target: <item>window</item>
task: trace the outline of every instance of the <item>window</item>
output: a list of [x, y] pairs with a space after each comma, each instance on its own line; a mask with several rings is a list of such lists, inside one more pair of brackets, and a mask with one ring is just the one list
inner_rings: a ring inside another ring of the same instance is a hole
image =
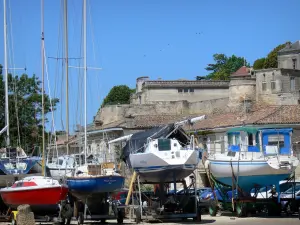
[[183, 91], [184, 90], [180, 88], [179, 90], [178, 88], [178, 93], [182, 93]]
[[158, 147], [159, 151], [167, 151], [171, 150], [171, 140], [169, 139], [158, 139]]
[[293, 69], [297, 69], [297, 59], [292, 59], [293, 63]]
[[268, 138], [268, 145], [275, 146], [279, 146], [279, 148], [285, 147], [284, 146], [284, 135], [279, 135], [275, 134], [273, 135], [269, 135]]
[[266, 91], [267, 83], [266, 82], [262, 82], [262, 91]]
[[248, 144], [249, 146], [253, 146], [253, 134], [249, 134], [248, 137]]
[[271, 82], [271, 90], [275, 90], [276, 88], [276, 82], [277, 81], [273, 80]]
[[295, 77], [290, 77], [290, 89], [291, 91], [295, 91]]
[[194, 92], [194, 89], [192, 88], [191, 87], [190, 92]]
[[189, 92], [189, 89], [188, 88], [184, 88], [184, 92], [187, 93]]

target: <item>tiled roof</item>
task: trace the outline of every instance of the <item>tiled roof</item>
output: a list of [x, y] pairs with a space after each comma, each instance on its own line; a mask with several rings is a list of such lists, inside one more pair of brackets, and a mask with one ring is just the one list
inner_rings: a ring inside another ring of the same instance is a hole
[[[247, 113], [239, 112], [228, 112], [220, 114], [211, 114], [207, 115], [207, 119], [199, 122], [191, 126], [188, 125], [184, 127], [187, 130], [208, 130], [218, 128], [223, 128], [236, 126], [240, 126], [246, 124], [295, 124], [300, 123], [300, 105], [285, 105], [283, 106], [257, 106], [253, 107], [252, 111]], [[150, 128], [161, 125], [172, 123], [186, 119], [196, 117], [204, 114], [198, 113], [200, 114], [186, 115], [138, 115], [133, 118], [117, 121], [113, 123], [107, 124], [101, 127], [101, 129], [116, 127], [121, 127], [127, 129], [145, 129]]]
[[217, 115], [208, 115], [208, 118], [205, 120], [197, 123], [192, 127], [188, 129], [192, 130], [206, 130], [218, 128], [223, 128], [242, 125], [247, 124], [295, 124], [300, 123], [300, 105], [287, 105], [285, 106], [267, 106], [256, 109], [246, 114], [244, 113], [238, 113], [234, 112]]
[[249, 76], [250, 74], [250, 68], [246, 67], [247, 66], [243, 66], [240, 68], [235, 72], [230, 75], [234, 77], [241, 76]]

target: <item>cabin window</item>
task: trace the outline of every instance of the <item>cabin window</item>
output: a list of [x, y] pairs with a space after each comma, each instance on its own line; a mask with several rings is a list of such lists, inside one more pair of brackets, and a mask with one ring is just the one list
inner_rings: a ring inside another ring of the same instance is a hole
[[16, 186], [17, 187], [22, 187], [23, 186], [23, 182], [18, 182]]
[[231, 145], [239, 145], [240, 143], [239, 134], [229, 134], [228, 137], [228, 144]]
[[63, 163], [63, 159], [59, 159], [58, 162], [59, 165], [62, 165]]
[[268, 145], [273, 146], [279, 146], [279, 148], [285, 147], [284, 146], [284, 135], [278, 135], [274, 134], [276, 135], [269, 135], [268, 138]]
[[234, 143], [234, 135], [228, 135], [228, 143], [229, 145], [233, 145]]
[[158, 139], [158, 147], [159, 151], [167, 151], [171, 150], [171, 140], [169, 139]]
[[253, 146], [254, 145], [253, 142], [253, 134], [249, 134], [248, 137], [248, 144], [249, 146]]

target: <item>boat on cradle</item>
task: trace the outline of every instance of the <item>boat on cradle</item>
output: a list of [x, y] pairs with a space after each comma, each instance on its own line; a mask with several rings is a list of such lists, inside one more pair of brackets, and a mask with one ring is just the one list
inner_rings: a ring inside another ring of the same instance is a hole
[[22, 148], [16, 147], [18, 148], [14, 148], [1, 148], [0, 151], [0, 187], [7, 187], [8, 184], [13, 184], [16, 180], [21, 179], [27, 176], [41, 175], [42, 169], [41, 163], [42, 159], [41, 157], [33, 156], [27, 156], [25, 152]]
[[109, 194], [115, 192], [123, 188], [124, 184], [125, 178], [118, 173], [115, 172], [115, 167], [114, 163], [107, 162], [109, 163], [93, 164], [87, 164], [77, 168], [74, 176], [66, 178], [70, 193], [77, 199], [86, 204], [90, 213], [103, 214], [107, 214], [105, 211], [108, 203], [103, 200], [107, 199]]
[[208, 169], [215, 179], [220, 182], [227, 185], [232, 186], [234, 175], [237, 185], [246, 193], [250, 193], [250, 190], [254, 187], [260, 187], [274, 185], [278, 185], [280, 181], [289, 178], [299, 164], [299, 160], [294, 156], [292, 146], [292, 128], [261, 128], [248, 126], [229, 129], [227, 133], [228, 141], [228, 149], [223, 152], [208, 152], [208, 157], [205, 163], [205, 168]]
[[76, 167], [83, 165], [85, 161], [85, 157], [84, 153], [80, 153], [82, 154], [74, 154], [70, 155], [60, 156], [53, 162], [49, 163], [46, 164], [48, 169], [49, 169], [50, 175], [53, 178], [59, 180], [63, 179], [68, 176], [68, 177], [73, 176], [75, 171]]
[[39, 176], [32, 176], [30, 177], [25, 177], [24, 179], [16, 181], [12, 186], [0, 189], [0, 193], [3, 200], [6, 205], [12, 209], [16, 210], [19, 205], [25, 204], [29, 204], [33, 212], [39, 214], [45, 214], [45, 212], [50, 213], [57, 213], [59, 210], [59, 202], [66, 199], [68, 191], [68, 186], [61, 184], [56, 180], [49, 177]]
[[[194, 136], [189, 137], [181, 126], [195, 123], [195, 122], [206, 119], [206, 115], [187, 120], [153, 128], [142, 132], [138, 132], [132, 135], [127, 137], [127, 142], [123, 149], [124, 158], [127, 164], [138, 173], [141, 182], [150, 183], [172, 182], [182, 180], [191, 174], [196, 168], [200, 159], [199, 154], [199, 150], [195, 148]], [[109, 141], [109, 144], [122, 140], [122, 138]]]

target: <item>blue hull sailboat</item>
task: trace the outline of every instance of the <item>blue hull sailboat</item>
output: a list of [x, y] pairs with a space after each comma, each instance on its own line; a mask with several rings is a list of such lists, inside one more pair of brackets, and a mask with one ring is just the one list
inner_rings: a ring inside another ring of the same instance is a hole
[[125, 179], [124, 177], [114, 171], [114, 163], [104, 163], [100, 164], [95, 164], [89, 165], [89, 164], [76, 168], [76, 175], [71, 177], [67, 177], [67, 184], [69, 188], [71, 195], [81, 202], [87, 206], [88, 210], [91, 214], [106, 214], [106, 212], [101, 212], [101, 207], [103, 210], [107, 208], [106, 206], [109, 194], [117, 191], [123, 188]]
[[233, 178], [234, 176], [236, 185], [242, 189], [245, 193], [249, 193], [252, 188], [257, 187], [261, 187], [274, 185], [277, 186], [281, 180], [288, 179], [295, 170], [299, 163], [299, 160], [294, 156], [292, 146], [292, 140], [291, 139], [293, 130], [290, 128], [276, 128], [241, 127], [237, 128], [233, 128], [227, 132], [228, 140], [228, 149], [224, 152], [209, 152], [209, 156], [205, 163], [205, 166], [218, 181], [224, 184], [231, 186], [233, 183]]

